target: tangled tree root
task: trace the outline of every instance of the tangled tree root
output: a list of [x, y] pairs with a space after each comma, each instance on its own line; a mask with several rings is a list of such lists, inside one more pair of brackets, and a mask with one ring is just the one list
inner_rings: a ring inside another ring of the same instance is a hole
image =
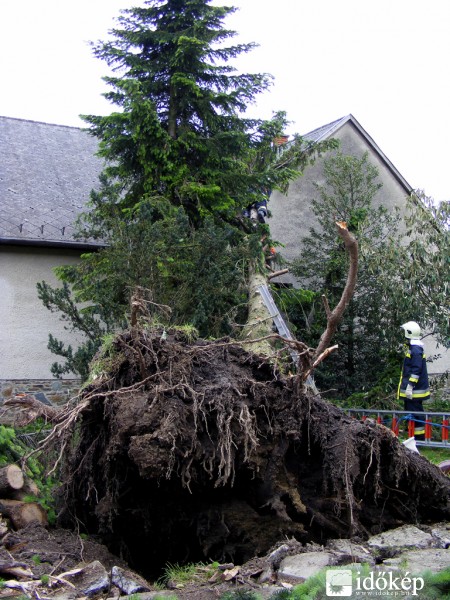
[[80, 403], [56, 426], [54, 438], [74, 440], [64, 453], [65, 474], [63, 524], [70, 518], [84, 525], [90, 533], [98, 532], [111, 550], [149, 577], [167, 563], [214, 559], [241, 562], [264, 552], [287, 535], [302, 541], [324, 541], [330, 537], [363, 537], [405, 523], [445, 519], [450, 517], [449, 495], [450, 480], [426, 459], [405, 449], [385, 427], [358, 422], [317, 396], [308, 395], [295, 377], [286, 377], [275, 371], [272, 364], [228, 341], [188, 343], [181, 332], [154, 332], [133, 330], [116, 337], [108, 356], [101, 357], [102, 375], [84, 391]]

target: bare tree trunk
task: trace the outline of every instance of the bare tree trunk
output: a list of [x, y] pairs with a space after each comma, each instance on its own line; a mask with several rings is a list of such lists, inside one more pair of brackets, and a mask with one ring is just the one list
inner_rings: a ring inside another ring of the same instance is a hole
[[257, 266], [254, 262], [250, 267], [249, 280], [248, 319], [243, 329], [242, 338], [245, 340], [260, 340], [252, 344], [251, 351], [269, 357], [273, 354], [273, 349], [268, 339], [260, 339], [265, 338], [273, 333], [272, 328], [273, 321], [264, 303], [261, 295], [258, 290], [259, 286], [267, 284], [267, 276], [261, 273], [257, 270]]
[[176, 110], [175, 90], [175, 86], [170, 82], [170, 93], [169, 104], [168, 127], [168, 134], [172, 139], [176, 139], [177, 132], [176, 115], [177, 115]]

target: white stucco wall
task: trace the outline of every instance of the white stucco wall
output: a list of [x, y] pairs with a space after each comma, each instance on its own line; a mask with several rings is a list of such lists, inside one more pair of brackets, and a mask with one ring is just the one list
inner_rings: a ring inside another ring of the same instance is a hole
[[52, 333], [57, 338], [68, 342], [77, 347], [77, 338], [65, 329], [57, 314], [51, 312], [43, 306], [37, 295], [36, 283], [44, 280], [53, 285], [58, 283], [51, 269], [56, 266], [76, 262], [79, 257], [78, 253], [66, 250], [11, 246], [0, 246], [0, 379], [51, 379], [50, 365], [59, 359], [47, 349], [48, 334]]

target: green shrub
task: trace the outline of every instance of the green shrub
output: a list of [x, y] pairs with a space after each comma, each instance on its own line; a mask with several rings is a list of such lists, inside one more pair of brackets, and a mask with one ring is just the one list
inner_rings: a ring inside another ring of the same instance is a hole
[[46, 468], [37, 453], [28, 457], [27, 456], [36, 448], [30, 445], [30, 440], [34, 439], [32, 434], [43, 435], [42, 422], [37, 422], [19, 431], [4, 425], [0, 425], [0, 467], [13, 463], [20, 463], [24, 474], [32, 480], [37, 486], [40, 492], [39, 496], [28, 495], [24, 499], [25, 502], [34, 502], [39, 503], [46, 512], [50, 524], [54, 523], [56, 519], [53, 494], [57, 481], [55, 477], [46, 475]]

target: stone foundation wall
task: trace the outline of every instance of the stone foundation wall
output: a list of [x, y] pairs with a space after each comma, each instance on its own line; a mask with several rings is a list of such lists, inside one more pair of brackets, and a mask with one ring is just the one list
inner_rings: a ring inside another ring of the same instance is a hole
[[63, 405], [79, 391], [81, 385], [81, 381], [77, 379], [66, 379], [62, 380], [56, 379], [18, 379], [0, 380], [0, 405], [6, 400], [18, 394], [31, 394], [45, 404], [52, 405]]

